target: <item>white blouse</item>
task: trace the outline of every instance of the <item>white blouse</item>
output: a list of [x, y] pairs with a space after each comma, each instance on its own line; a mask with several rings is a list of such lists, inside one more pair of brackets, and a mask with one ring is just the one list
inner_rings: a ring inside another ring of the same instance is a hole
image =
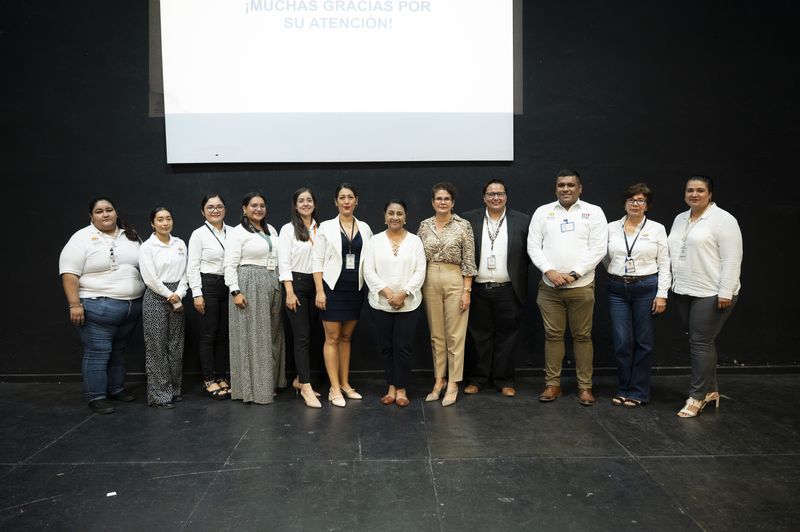
[[186, 244], [179, 238], [171, 236], [168, 244], [164, 244], [154, 233], [149, 239], [142, 244], [139, 259], [141, 273], [145, 284], [151, 290], [166, 298], [170, 297], [173, 292], [163, 283], [179, 282], [178, 286], [174, 293], [183, 298], [186, 294], [188, 287], [188, 281], [186, 275], [187, 253]]
[[[424, 247], [420, 238], [409, 231], [400, 245], [396, 256], [393, 254], [391, 242], [384, 231], [374, 236], [368, 241], [364, 254], [364, 277], [369, 289], [368, 301], [372, 308], [388, 312], [408, 312], [416, 309], [422, 301], [421, 287], [425, 280], [426, 268], [426, 259]], [[393, 291], [404, 290], [409, 294], [406, 298], [403, 308], [396, 310], [389, 305], [387, 300], [379, 291], [388, 286]]]
[[223, 275], [224, 247], [228, 231], [233, 229], [224, 223], [222, 231], [216, 229], [206, 221], [202, 226], [196, 229], [190, 237], [188, 244], [188, 254], [187, 275], [189, 286], [194, 297], [202, 296], [202, 284], [201, 273]]
[[239, 290], [238, 275], [238, 265], [250, 265], [267, 266], [271, 257], [277, 259], [279, 251], [278, 240], [278, 234], [274, 227], [267, 223], [267, 231], [269, 235], [269, 241], [257, 233], [248, 232], [241, 224], [235, 227], [228, 233], [224, 261], [224, 273], [225, 283], [231, 291]]
[[627, 217], [608, 223], [608, 253], [604, 263], [609, 274], [620, 276], [644, 276], [658, 273], [658, 287], [656, 297], [667, 298], [671, 283], [670, 260], [666, 229], [663, 225], [648, 218], [638, 225], [636, 232], [632, 235], [627, 235], [628, 247], [632, 246], [631, 255], [634, 264], [635, 272], [626, 272], [626, 260], [628, 256], [628, 252], [625, 241], [624, 223]]
[[668, 238], [672, 268], [673, 282], [672, 291], [678, 294], [700, 297], [717, 296], [724, 299], [730, 299], [739, 293], [741, 264], [743, 255], [742, 235], [737, 221], [731, 214], [712, 203], [697, 221], [690, 223], [690, 210], [676, 216]]
[[279, 257], [280, 281], [293, 281], [292, 272], [312, 274], [312, 262], [313, 248], [317, 235], [318, 226], [317, 222], [312, 220], [312, 225], [309, 231], [309, 240], [304, 242], [296, 239], [294, 225], [290, 222], [281, 227], [279, 238], [279, 244], [280, 250]]

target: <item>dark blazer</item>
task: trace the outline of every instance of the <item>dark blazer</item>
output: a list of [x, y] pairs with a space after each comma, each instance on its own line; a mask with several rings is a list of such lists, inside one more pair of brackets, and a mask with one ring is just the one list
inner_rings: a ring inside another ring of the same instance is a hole
[[[507, 266], [513, 289], [520, 304], [524, 305], [527, 297], [529, 256], [527, 252], [527, 239], [531, 217], [521, 212], [506, 208], [506, 222], [508, 234]], [[481, 260], [481, 254], [482, 232], [486, 207], [463, 212], [462, 217], [470, 222], [474, 234], [476, 264]]]

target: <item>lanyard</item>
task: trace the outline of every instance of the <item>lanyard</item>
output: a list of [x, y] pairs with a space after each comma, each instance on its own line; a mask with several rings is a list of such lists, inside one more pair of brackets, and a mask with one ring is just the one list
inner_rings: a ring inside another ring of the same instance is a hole
[[627, 253], [627, 258], [630, 259], [632, 255], [632, 251], [634, 246], [646, 223], [647, 219], [644, 216], [644, 220], [637, 233], [633, 241], [629, 247], [628, 243], [627, 234], [625, 230], [625, 225], [623, 221], [623, 234], [625, 242]]
[[[216, 235], [214, 231], [211, 226], [207, 223], [204, 224], [218, 242], [224, 251], [224, 249], [225, 249], [223, 244]], [[226, 231], [224, 228], [224, 224], [223, 226], [223, 234], [226, 235]]]
[[271, 239], [268, 233], [266, 233], [263, 231], [259, 231], [256, 233], [260, 236], [265, 240], [266, 240], [269, 246], [269, 252], [272, 253], [273, 246], [272, 243]]
[[494, 232], [492, 231], [493, 223], [485, 213], [485, 220], [487, 224], [487, 231], [491, 244], [491, 250], [493, 253], [493, 247], [496, 239], [505, 220], [505, 210], [503, 215], [497, 224]]
[[314, 245], [314, 239], [316, 236], [317, 230], [317, 226], [316, 222], [312, 222], [313, 233], [313, 237], [312, 238], [311, 232], [307, 227], [308, 234], [308, 238], [312, 246]]
[[[351, 233], [348, 240], [348, 254], [352, 254], [352, 243], [356, 222], [354, 218], [353, 220], [353, 224], [351, 227]], [[341, 222], [341, 219], [339, 219], [339, 224], [343, 234], [347, 237], [347, 234]]]

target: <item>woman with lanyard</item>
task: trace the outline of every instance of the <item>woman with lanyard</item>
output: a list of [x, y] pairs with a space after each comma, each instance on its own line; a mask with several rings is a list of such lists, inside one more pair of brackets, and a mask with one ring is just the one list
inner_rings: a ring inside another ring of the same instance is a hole
[[464, 353], [473, 278], [477, 273], [473, 232], [470, 223], [453, 213], [455, 202], [455, 187], [450, 183], [437, 183], [432, 187], [431, 194], [434, 216], [422, 221], [417, 233], [424, 246], [427, 263], [426, 276], [422, 291], [425, 308], [430, 330], [435, 379], [434, 387], [424, 401], [437, 401], [446, 389], [441, 406], [450, 406], [457, 401], [458, 383], [463, 379]]
[[389, 200], [384, 207], [384, 216], [387, 229], [372, 238], [365, 249], [364, 276], [369, 289], [368, 301], [373, 310], [373, 317], [383, 357], [388, 391], [380, 400], [385, 405], [395, 404], [400, 407], [409, 406], [409, 401], [406, 389], [411, 367], [412, 344], [416, 336], [416, 330], [419, 319], [419, 309], [422, 299], [421, 288], [425, 278], [426, 264], [424, 249], [420, 238], [406, 230], [407, 208], [403, 200]]
[[637, 183], [627, 188], [624, 193], [625, 216], [608, 224], [608, 253], [604, 261], [607, 272], [607, 290], [612, 332], [612, 342], [617, 363], [618, 389], [611, 402], [616, 406], [636, 407], [649, 402], [652, 355], [654, 344], [653, 317], [664, 312], [671, 279], [669, 253], [665, 226], [644, 216], [652, 203], [652, 192], [645, 183]]
[[97, 414], [114, 413], [114, 405], [108, 400], [133, 401], [135, 397], [124, 389], [125, 369], [124, 351], [141, 316], [142, 297], [145, 287], [139, 272], [140, 240], [136, 231], [119, 217], [112, 201], [107, 198], [96, 198], [89, 203], [90, 225], [76, 232], [62, 250], [59, 261], [59, 269], [69, 309], [70, 322], [78, 328], [84, 349], [82, 372], [89, 408]]
[[230, 231], [226, 241], [223, 267], [225, 280], [231, 294], [231, 303], [229, 307], [231, 388], [232, 398], [246, 403], [269, 404], [273, 402], [276, 388], [286, 387], [285, 368], [284, 337], [281, 317], [282, 307], [278, 269], [277, 231], [266, 222], [266, 205], [264, 193], [252, 192], [243, 197], [241, 223]]
[[712, 201], [714, 185], [712, 178], [705, 176], [693, 176], [685, 184], [685, 200], [690, 209], [676, 216], [668, 238], [671, 258], [673, 280], [672, 284], [673, 298], [681, 320], [688, 334], [692, 370], [691, 375], [690, 395], [684, 406], [678, 413], [678, 417], [695, 417], [711, 402], [715, 402], [718, 409], [720, 397], [716, 375], [717, 355], [715, 341], [735, 306], [740, 288], [740, 275], [743, 252], [741, 232], [737, 220], [728, 212], [720, 208]]
[[150, 213], [150, 223], [154, 230], [150, 238], [142, 244], [140, 255], [140, 270], [146, 286], [143, 302], [143, 319], [148, 405], [164, 408], [173, 408], [175, 403], [181, 400], [182, 369], [185, 325], [182, 301], [188, 289], [186, 274], [187, 249], [183, 241], [171, 235], [173, 224], [171, 211], [164, 207], [157, 207]]
[[198, 351], [205, 390], [210, 398], [216, 400], [230, 399], [230, 386], [228, 381], [229, 367], [229, 334], [228, 305], [229, 293], [225, 284], [223, 265], [226, 235], [232, 228], [224, 223], [226, 211], [224, 199], [218, 194], [208, 194], [201, 200], [201, 213], [205, 219], [204, 224], [193, 232], [189, 240], [188, 251], [187, 278], [192, 292], [194, 307], [199, 316], [200, 332]]
[[346, 403], [342, 394], [354, 400], [363, 398], [349, 383], [349, 370], [352, 334], [360, 315], [363, 304], [362, 286], [364, 281], [362, 248], [373, 235], [369, 225], [355, 218], [353, 213], [358, 203], [358, 194], [354, 186], [348, 183], [342, 183], [337, 187], [334, 197], [335, 204], [339, 212], [338, 216], [320, 223], [317, 240], [313, 248], [313, 274], [315, 285], [315, 305], [321, 312], [325, 337], [323, 353], [330, 384], [328, 399], [334, 406], [345, 407]]
[[280, 229], [279, 245], [280, 249], [279, 260], [280, 280], [284, 285], [286, 314], [292, 328], [294, 358], [297, 375], [292, 384], [309, 408], [322, 408], [317, 394], [310, 385], [310, 360], [311, 326], [316, 319], [315, 288], [312, 272], [312, 253], [318, 227], [314, 218], [315, 208], [315, 197], [311, 188], [303, 187], [293, 192], [291, 220]]

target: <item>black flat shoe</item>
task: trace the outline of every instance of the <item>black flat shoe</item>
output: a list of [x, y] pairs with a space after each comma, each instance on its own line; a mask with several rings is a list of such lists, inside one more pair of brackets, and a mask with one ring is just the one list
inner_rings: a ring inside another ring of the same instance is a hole
[[171, 409], [175, 408], [175, 405], [171, 403], [155, 403], [153, 404], [149, 406], [151, 406], [162, 409]]
[[114, 406], [106, 399], [98, 399], [88, 403], [89, 408], [96, 414], [109, 414], [114, 412], [115, 410]]
[[122, 390], [116, 394], [110, 395], [107, 398], [114, 401], [131, 402], [135, 400], [135, 396], [126, 390]]

